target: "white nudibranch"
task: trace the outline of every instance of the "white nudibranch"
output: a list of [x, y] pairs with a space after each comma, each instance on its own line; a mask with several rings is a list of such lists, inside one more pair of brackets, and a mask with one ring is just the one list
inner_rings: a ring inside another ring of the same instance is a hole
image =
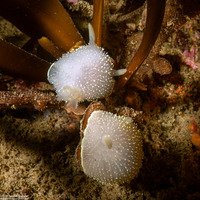
[[93, 112], [89, 118], [85, 129], [83, 133], [83, 137], [81, 143], [81, 165], [85, 174], [91, 177], [104, 184], [116, 182], [121, 183], [128, 182], [132, 180], [138, 173], [142, 165], [143, 154], [141, 133], [137, 128], [136, 124], [128, 117], [118, 116], [109, 112], [99, 110]]
[[77, 49], [69, 53], [63, 54], [63, 56], [51, 65], [48, 71], [47, 77], [49, 82], [53, 85], [56, 90], [58, 100], [62, 100], [67, 102], [69, 106], [76, 108], [79, 102], [86, 100], [92, 100], [106, 97], [110, 95], [113, 89], [115, 81], [112, 77], [121, 75], [125, 73], [127, 69], [115, 70], [113, 68], [113, 64], [109, 56], [102, 48], [98, 47], [95, 43], [95, 38], [94, 31], [91, 24], [88, 25], [89, 33], [89, 45], [81, 46]]

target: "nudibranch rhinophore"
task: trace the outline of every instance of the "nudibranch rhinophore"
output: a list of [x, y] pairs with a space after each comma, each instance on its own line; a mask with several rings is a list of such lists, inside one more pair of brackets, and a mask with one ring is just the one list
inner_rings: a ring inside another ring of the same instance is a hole
[[117, 182], [119, 183], [130, 182], [138, 173], [142, 165], [143, 153], [142, 143], [142, 139], [141, 134], [136, 125], [130, 117], [119, 116], [106, 111], [101, 110], [93, 111], [88, 119], [86, 128], [83, 132], [83, 137], [81, 142], [80, 151], [80, 163], [85, 174], [94, 179], [104, 184]]
[[76, 108], [79, 102], [86, 100], [92, 100], [106, 97], [110, 95], [113, 89], [115, 81], [112, 77], [121, 75], [125, 73], [127, 69], [114, 70], [113, 67], [114, 67], [110, 57], [102, 48], [98, 47], [95, 43], [95, 38], [94, 31], [91, 24], [88, 25], [89, 33], [89, 45], [81, 46], [77, 49], [69, 53], [64, 54], [62, 57], [52, 64], [48, 71], [47, 77], [49, 82], [53, 85], [56, 90], [57, 94], [57, 99], [60, 100], [66, 101], [68, 106], [74, 107]]

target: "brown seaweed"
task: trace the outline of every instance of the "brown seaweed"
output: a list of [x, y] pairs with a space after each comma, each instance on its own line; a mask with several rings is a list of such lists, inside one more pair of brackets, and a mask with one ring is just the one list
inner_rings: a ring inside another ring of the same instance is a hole
[[99, 46], [101, 46], [102, 30], [103, 13], [104, 1], [105, 0], [94, 0], [94, 7], [93, 16], [93, 20], [92, 24], [94, 29], [95, 35], [95, 43]]
[[32, 37], [38, 39], [45, 36], [54, 43], [62, 49], [66, 51], [68, 50], [78, 42], [80, 41], [84, 44], [85, 43], [82, 37], [79, 33], [69, 15], [62, 5], [58, 0], [11, 0], [9, 1], [5, 0], [1, 0], [0, 15], [7, 19], [19, 28], [23, 32]]
[[0, 39], [0, 68], [3, 73], [17, 77], [24, 78], [25, 80], [46, 81], [47, 81], [47, 71], [50, 66], [50, 63], [42, 59], [19, 48]]
[[160, 31], [164, 14], [165, 8], [165, 0], [148, 0], [147, 3], [147, 15], [146, 26], [144, 32], [142, 41], [137, 52], [133, 58], [128, 66], [127, 71], [122, 77], [120, 77], [116, 85], [116, 88], [119, 89], [124, 87], [139, 68], [143, 62], [147, 57], [155, 42]]

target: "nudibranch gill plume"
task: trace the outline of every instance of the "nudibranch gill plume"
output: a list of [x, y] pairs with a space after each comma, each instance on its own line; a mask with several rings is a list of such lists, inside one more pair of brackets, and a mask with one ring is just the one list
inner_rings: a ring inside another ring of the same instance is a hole
[[81, 46], [71, 52], [65, 54], [64, 53], [62, 57], [52, 64], [48, 71], [47, 75], [49, 82], [53, 85], [56, 90], [57, 94], [57, 99], [62, 101], [66, 101], [68, 106], [76, 108], [79, 102], [86, 100], [92, 100], [102, 98], [109, 96], [112, 92], [115, 82], [113, 78], [115, 76], [123, 75], [126, 71], [126, 69], [114, 70], [113, 68], [114, 66], [108, 54], [100, 47], [95, 44], [95, 38], [94, 31], [91, 24], [88, 25], [89, 33], [89, 44], [87, 45]]

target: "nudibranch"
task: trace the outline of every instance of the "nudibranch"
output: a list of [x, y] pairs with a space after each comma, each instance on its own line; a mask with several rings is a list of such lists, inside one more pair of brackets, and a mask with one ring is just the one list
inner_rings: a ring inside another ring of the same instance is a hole
[[87, 121], [87, 124], [84, 130], [83, 129], [81, 144], [78, 150], [79, 157], [81, 166], [85, 174], [94, 179], [104, 184], [117, 182], [118, 183], [130, 182], [138, 173], [142, 165], [143, 154], [141, 133], [135, 124], [130, 117], [119, 116], [103, 110], [96, 110], [92, 112]]
[[113, 89], [115, 81], [113, 77], [121, 75], [127, 71], [125, 69], [115, 70], [113, 68], [114, 66], [109, 56], [102, 48], [98, 47], [95, 43], [95, 38], [94, 31], [91, 24], [88, 25], [89, 33], [89, 44], [87, 45], [81, 46], [69, 53], [64, 54], [62, 57], [52, 64], [47, 73], [48, 81], [53, 85], [56, 90], [57, 94], [57, 99], [60, 100], [66, 101], [68, 106], [76, 108], [79, 102], [86, 100], [92, 100], [106, 97], [110, 95]]

